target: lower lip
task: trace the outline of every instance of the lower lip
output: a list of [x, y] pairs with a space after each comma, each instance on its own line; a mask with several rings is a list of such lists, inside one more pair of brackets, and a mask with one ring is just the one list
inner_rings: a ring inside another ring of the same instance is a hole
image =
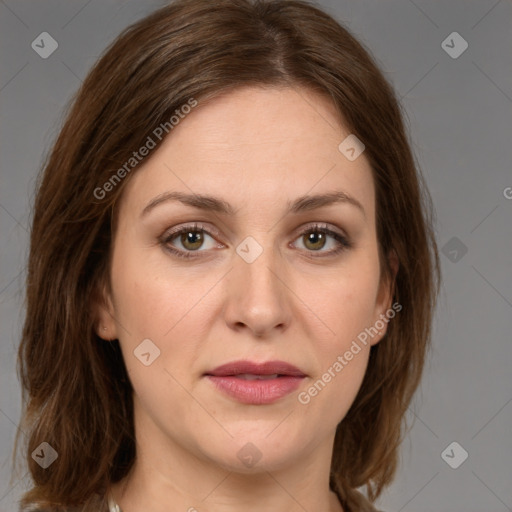
[[217, 388], [238, 401], [246, 404], [259, 405], [270, 404], [289, 394], [297, 389], [302, 381], [303, 377], [291, 376], [284, 376], [276, 378], [263, 380], [247, 380], [233, 376], [207, 376]]

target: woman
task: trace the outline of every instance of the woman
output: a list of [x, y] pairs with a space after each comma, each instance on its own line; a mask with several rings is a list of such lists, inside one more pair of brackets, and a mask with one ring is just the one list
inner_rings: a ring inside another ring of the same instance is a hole
[[366, 50], [337, 22], [314, 6], [300, 1], [178, 0], [131, 26], [112, 45], [85, 79], [43, 170], [35, 205], [27, 281], [27, 312], [19, 354], [19, 369], [25, 404], [23, 430], [29, 434], [25, 451], [34, 486], [22, 499], [23, 510], [187, 511], [265, 510], [368, 511], [395, 475], [407, 408], [420, 380], [431, 336], [430, 326], [440, 276], [428, 195], [410, 149], [396, 96]]

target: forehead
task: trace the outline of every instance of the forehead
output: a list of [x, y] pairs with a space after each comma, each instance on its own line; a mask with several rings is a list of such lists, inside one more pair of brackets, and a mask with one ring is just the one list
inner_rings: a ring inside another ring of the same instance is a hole
[[154, 196], [170, 190], [178, 190], [188, 193], [209, 194], [225, 198], [237, 209], [254, 204], [267, 205], [289, 200], [309, 193], [316, 194], [342, 189], [363, 203], [370, 219], [374, 216], [374, 188], [371, 168], [363, 153], [351, 162], [338, 147], [350, 134], [331, 103], [325, 98], [302, 88], [274, 88], [246, 87], [229, 92], [199, 105], [176, 125], [158, 149], [148, 156], [125, 189], [123, 202], [129, 202], [141, 208]]

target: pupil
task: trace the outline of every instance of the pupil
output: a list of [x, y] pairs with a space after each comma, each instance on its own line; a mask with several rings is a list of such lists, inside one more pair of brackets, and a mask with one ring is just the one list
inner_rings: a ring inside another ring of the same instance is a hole
[[305, 244], [307, 247], [309, 243], [314, 245], [321, 241], [320, 246], [312, 247], [314, 249], [319, 249], [323, 247], [325, 240], [324, 233], [316, 232], [312, 233], [308, 234], [310, 235], [306, 235], [307, 239]]
[[190, 232], [186, 233], [183, 233], [182, 236], [182, 240], [181, 240], [184, 247], [191, 249], [196, 249], [200, 247], [202, 243], [202, 235], [198, 232]]

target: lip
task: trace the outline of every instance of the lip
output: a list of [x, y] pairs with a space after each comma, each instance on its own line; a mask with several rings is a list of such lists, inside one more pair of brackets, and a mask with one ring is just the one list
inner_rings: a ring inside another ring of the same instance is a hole
[[[220, 366], [203, 374], [220, 391], [240, 402], [245, 404], [258, 405], [270, 404], [289, 394], [298, 388], [306, 375], [297, 367], [283, 361], [270, 361], [262, 363], [257, 363], [249, 361], [235, 361]], [[279, 377], [262, 380], [246, 380], [240, 377], [241, 374], [252, 374], [258, 376], [267, 376], [277, 374]]]
[[270, 375], [276, 374], [288, 376], [303, 377], [307, 376], [298, 368], [286, 362], [277, 360], [258, 363], [245, 360], [240, 360], [227, 363], [218, 367], [213, 370], [206, 372], [206, 375], [217, 376], [232, 376], [241, 374]]

